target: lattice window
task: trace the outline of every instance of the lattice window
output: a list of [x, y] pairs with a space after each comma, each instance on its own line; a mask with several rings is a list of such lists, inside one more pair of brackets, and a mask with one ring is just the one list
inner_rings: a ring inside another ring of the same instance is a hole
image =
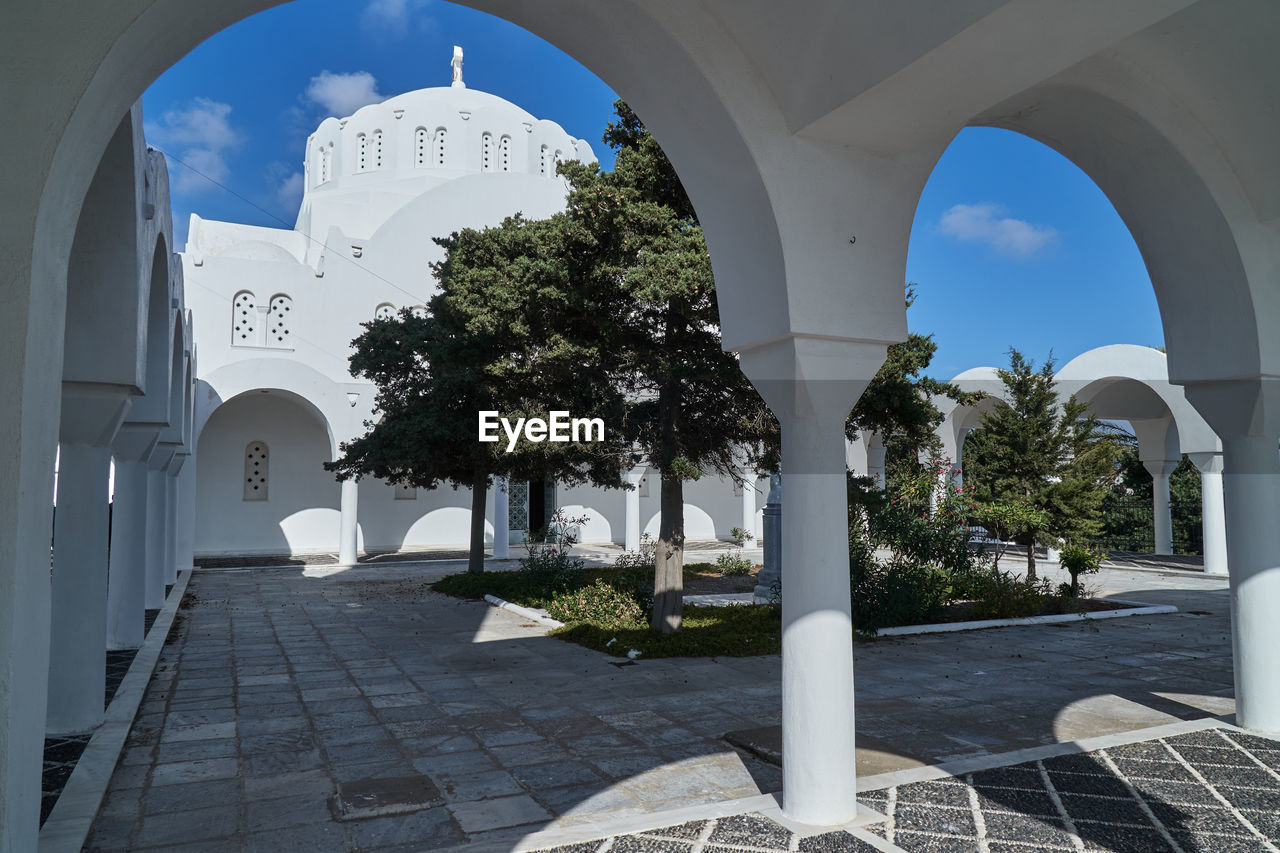
[[331, 148], [323, 144], [319, 146], [317, 154], [317, 165], [316, 186], [326, 183], [330, 178], [330, 168]]
[[499, 150], [500, 164], [500, 170], [506, 172], [511, 171], [511, 137], [505, 135], [500, 138]]
[[412, 317], [419, 318], [425, 318], [427, 315], [427, 310], [425, 306], [417, 305], [419, 306], [414, 306], [410, 309]]
[[273, 296], [269, 305], [267, 338], [270, 346], [289, 348], [291, 344], [291, 318], [292, 298], [282, 293]]
[[509, 482], [509, 521], [508, 525], [511, 530], [523, 531], [529, 529], [529, 483], [525, 481]]
[[407, 500], [409, 501], [416, 500], [417, 495], [415, 487], [401, 484], [395, 484], [394, 489], [394, 500]]
[[382, 303], [377, 306], [374, 316], [376, 320], [390, 320], [395, 318], [396, 312], [394, 306], [389, 303]]
[[380, 130], [375, 130], [372, 135], [373, 161], [373, 169], [379, 169], [383, 164], [383, 132]]
[[269, 462], [267, 445], [263, 442], [255, 441], [249, 443], [246, 448], [245, 459], [245, 470], [244, 501], [266, 501], [268, 497], [268, 470]]
[[368, 167], [368, 155], [369, 141], [366, 134], [361, 133], [357, 135], [357, 171], [365, 171]]
[[232, 345], [247, 346], [254, 346], [257, 342], [257, 325], [258, 315], [255, 296], [251, 291], [241, 291], [233, 298], [233, 334]]
[[447, 132], [445, 128], [440, 127], [436, 129], [433, 142], [433, 160], [437, 167], [444, 167], [446, 163], [446, 154]]
[[491, 171], [493, 168], [493, 139], [492, 134], [486, 132], [482, 136], [482, 148], [481, 171]]
[[415, 167], [421, 168], [429, 165], [429, 135], [426, 129], [422, 127], [418, 127], [415, 131]]

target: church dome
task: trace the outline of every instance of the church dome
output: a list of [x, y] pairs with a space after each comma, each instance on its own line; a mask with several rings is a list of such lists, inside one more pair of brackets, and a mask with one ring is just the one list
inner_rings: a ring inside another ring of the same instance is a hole
[[[554, 177], [556, 162], [573, 159], [591, 162], [596, 159], [588, 142], [571, 137], [555, 122], [537, 119], [527, 111], [495, 95], [466, 88], [461, 79], [461, 50], [455, 48], [453, 85], [408, 92], [361, 108], [349, 117], [325, 119], [307, 141], [304, 198], [343, 191], [391, 189], [390, 184], [417, 183], [423, 191], [448, 180], [479, 172], [513, 172]], [[408, 185], [395, 190], [413, 192]]]

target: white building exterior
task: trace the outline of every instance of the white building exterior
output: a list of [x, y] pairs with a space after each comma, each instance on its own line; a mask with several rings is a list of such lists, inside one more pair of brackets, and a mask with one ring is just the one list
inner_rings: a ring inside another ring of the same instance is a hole
[[[342, 488], [321, 464], [335, 458], [340, 443], [362, 434], [373, 416], [374, 385], [349, 375], [350, 344], [367, 320], [425, 306], [436, 289], [429, 265], [444, 256], [434, 239], [467, 227], [493, 226], [514, 213], [540, 219], [563, 209], [567, 187], [555, 168], [562, 159], [595, 160], [590, 144], [496, 96], [465, 88], [458, 51], [453, 85], [410, 92], [360, 109], [352, 117], [325, 119], [306, 142], [304, 195], [293, 231], [192, 218], [183, 263], [201, 363], [197, 394], [196, 555], [342, 552], [341, 530], [355, 530], [354, 548], [381, 551], [467, 544], [471, 497], [467, 489], [412, 490], [367, 478], [348, 488], [344, 526]], [[562, 505], [570, 516], [588, 516], [580, 531], [583, 542], [627, 544], [627, 493], [580, 487], [547, 494], [546, 513]], [[689, 539], [728, 538], [732, 527], [744, 526], [741, 486], [708, 477], [687, 487], [686, 524]], [[529, 518], [529, 484], [512, 483], [507, 518], [488, 496], [487, 535], [491, 542], [497, 529], [517, 538], [543, 521]], [[635, 512], [639, 531], [657, 534], [658, 493], [642, 480]]]

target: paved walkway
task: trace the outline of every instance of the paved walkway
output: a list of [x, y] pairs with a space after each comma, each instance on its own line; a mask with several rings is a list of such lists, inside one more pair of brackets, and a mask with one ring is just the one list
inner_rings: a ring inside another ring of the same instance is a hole
[[[779, 658], [644, 661], [633, 666], [548, 637], [516, 615], [429, 592], [429, 582], [461, 565], [436, 563], [197, 573], [190, 582], [191, 599], [163, 656], [89, 841], [93, 850], [333, 850], [434, 849], [486, 841], [500, 848], [533, 831], [734, 799], [779, 789], [778, 770], [727, 748], [723, 733], [779, 722]], [[1231, 672], [1225, 580], [1108, 571], [1097, 581], [1111, 594], [1183, 607], [1178, 615], [880, 640], [856, 649], [860, 775], [1231, 712]], [[338, 819], [362, 804], [395, 816]]]

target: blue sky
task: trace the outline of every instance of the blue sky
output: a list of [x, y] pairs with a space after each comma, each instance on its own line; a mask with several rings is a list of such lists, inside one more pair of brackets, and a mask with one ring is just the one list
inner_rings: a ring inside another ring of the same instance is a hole
[[[466, 84], [503, 97], [589, 141], [607, 169], [612, 155], [599, 139], [612, 113], [613, 91], [566, 54], [504, 20], [438, 0], [299, 0], [255, 16], [209, 39], [158, 79], [142, 98], [149, 141], [169, 153], [177, 243], [185, 241], [187, 215], [291, 228], [301, 193], [301, 163], [305, 138], [326, 115], [346, 115], [362, 104], [418, 88], [449, 84], [452, 44], [464, 46]], [[912, 330], [933, 334], [940, 348], [929, 372], [941, 379], [981, 364], [1003, 365], [1010, 345], [1040, 362], [1052, 351], [1060, 364], [1093, 347], [1114, 343], [1160, 345], [1164, 341], [1152, 287], [1134, 242], [1107, 199], [1088, 177], [1055, 152], [1015, 133], [990, 129], [962, 131], [942, 157], [922, 195], [912, 233], [906, 278], [918, 284], [918, 298], [907, 319]]]

